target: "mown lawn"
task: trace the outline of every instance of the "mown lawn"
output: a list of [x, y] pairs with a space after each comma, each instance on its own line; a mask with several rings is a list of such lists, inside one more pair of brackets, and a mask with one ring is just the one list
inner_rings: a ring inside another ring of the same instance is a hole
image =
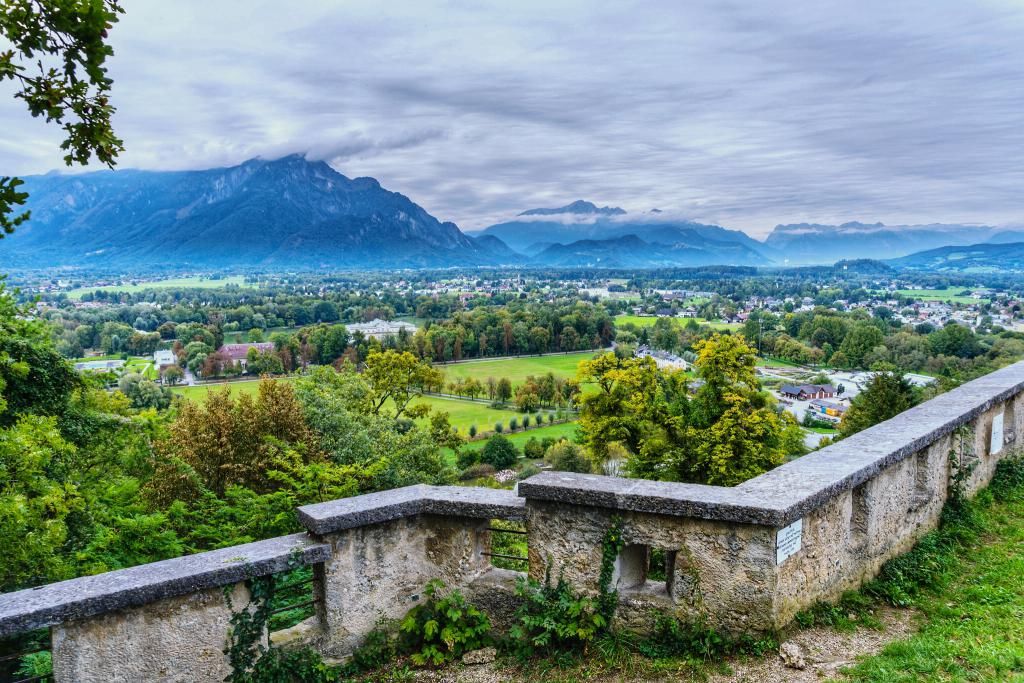
[[72, 299], [80, 299], [84, 294], [99, 291], [112, 292], [135, 293], [150, 289], [189, 288], [198, 288], [207, 289], [220, 288], [230, 284], [242, 287], [253, 287], [245, 282], [243, 276], [232, 276], [216, 280], [198, 277], [176, 278], [131, 284], [84, 287], [73, 289], [67, 292], [68, 297]]
[[[471, 425], [475, 424], [480, 432], [492, 430], [496, 422], [502, 422], [506, 428], [511, 417], [522, 421], [523, 415], [513, 410], [491, 408], [485, 403], [429, 396], [414, 399], [413, 405], [425, 403], [431, 406], [433, 411], [447, 412], [452, 425], [465, 435]], [[219, 391], [228, 386], [234, 398], [242, 394], [256, 395], [260, 381], [254, 380], [220, 384], [186, 387], [175, 387], [174, 391], [188, 399], [196, 401], [205, 401], [210, 391]], [[291, 377], [283, 377], [274, 381], [294, 382], [296, 378]]]
[[[506, 437], [520, 449], [532, 438], [542, 439], [550, 437], [556, 439], [566, 438], [571, 440], [575, 437], [577, 426], [575, 422], [569, 422], [549, 425], [539, 428], [532, 427], [528, 430], [511, 433], [506, 432], [502, 435]], [[466, 444], [463, 448], [469, 450], [478, 450], [483, 448], [486, 443], [487, 439], [480, 439]]]
[[474, 378], [484, 384], [489, 376], [498, 379], [506, 377], [515, 385], [522, 383], [529, 376], [539, 376], [551, 372], [557, 377], [575, 377], [578, 365], [582, 361], [592, 359], [597, 352], [587, 351], [565, 354], [538, 356], [523, 356], [510, 359], [469, 361], [447, 365], [435, 365], [446, 375], [446, 381], [452, 381], [456, 379]]
[[846, 673], [847, 678], [857, 681], [884, 683], [920, 681], [976, 681], [1021, 680], [1024, 676], [1024, 484], [1022, 480], [998, 501], [981, 512], [983, 534], [968, 547], [960, 550], [955, 561], [945, 572], [945, 583], [939, 590], [924, 593], [915, 604], [924, 616], [920, 631], [910, 638], [891, 643], [880, 654], [864, 659]]

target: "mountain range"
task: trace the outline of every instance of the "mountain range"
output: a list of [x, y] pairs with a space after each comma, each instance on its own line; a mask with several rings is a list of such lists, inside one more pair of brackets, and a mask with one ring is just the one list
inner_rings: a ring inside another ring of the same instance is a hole
[[194, 171], [158, 172], [123, 170], [71, 175], [51, 174], [26, 178], [24, 187], [30, 194], [31, 219], [0, 245], [0, 266], [43, 267], [60, 265], [130, 267], [136, 268], [172, 264], [177, 266], [404, 267], [495, 264], [509, 250], [468, 237], [451, 222], [441, 222], [402, 194], [386, 190], [373, 178], [347, 178], [323, 162], [313, 162], [295, 155], [271, 161], [254, 159], [233, 167]]
[[274, 160], [253, 159], [233, 167], [191, 171], [104, 171], [72, 175], [54, 173], [24, 178], [32, 217], [0, 245], [0, 270], [65, 266], [133, 270], [185, 269], [193, 267], [329, 269], [334, 268], [400, 268], [466, 266], [541, 266], [641, 268], [714, 265], [765, 266], [832, 263], [841, 259], [890, 259], [896, 267], [917, 267], [910, 253], [950, 246], [1024, 241], [1024, 233], [961, 225], [805, 224], [777, 225], [764, 242], [719, 225], [671, 219], [656, 209], [638, 214], [581, 200], [559, 207], [526, 209], [511, 220], [466, 234], [453, 223], [439, 220], [404, 195], [384, 188], [373, 178], [348, 178], [324, 163], [293, 155]]

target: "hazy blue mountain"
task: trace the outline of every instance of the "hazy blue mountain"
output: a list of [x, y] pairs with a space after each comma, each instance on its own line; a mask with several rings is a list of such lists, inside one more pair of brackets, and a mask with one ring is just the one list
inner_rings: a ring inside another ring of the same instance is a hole
[[831, 263], [837, 260], [866, 258], [883, 259], [896, 258], [916, 252], [950, 245], [973, 244], [987, 239], [997, 230], [993, 227], [951, 224], [909, 225], [885, 225], [881, 223], [869, 224], [851, 222], [840, 225], [802, 224], [777, 225], [764, 243], [776, 252], [782, 260], [787, 260], [791, 263]]
[[904, 269], [936, 271], [969, 271], [973, 272], [992, 271], [1024, 271], [1024, 241], [1012, 243], [988, 243], [946, 246], [916, 253], [888, 261], [891, 265]]
[[233, 167], [195, 171], [161, 172], [122, 170], [73, 175], [51, 174], [26, 178], [32, 219], [0, 244], [0, 265], [6, 268], [87, 265], [135, 268], [176, 266], [399, 267], [500, 264], [518, 259], [498, 240], [477, 241], [462, 233], [454, 223], [441, 222], [402, 194], [385, 190], [374, 178], [347, 178], [323, 162], [313, 162], [295, 155], [272, 161], [255, 159]]
[[646, 242], [670, 245], [680, 254], [693, 249], [702, 252], [720, 252], [720, 257], [705, 262], [719, 264], [765, 265], [772, 262], [774, 255], [769, 247], [740, 231], [688, 221], [675, 221], [661, 217], [659, 211], [633, 218], [621, 209], [613, 207], [598, 208], [595, 204], [581, 200], [564, 207], [549, 209], [531, 209], [522, 213], [514, 220], [490, 226], [482, 230], [479, 234], [496, 236], [514, 250], [535, 257], [544, 249], [557, 245], [568, 245], [582, 240], [599, 241], [634, 235]]
[[990, 243], [1005, 243], [1024, 242], [1024, 230], [1012, 229], [996, 233], [987, 241]]
[[764, 263], [764, 257], [741, 244], [724, 242], [705, 243], [705, 247], [694, 246], [679, 242], [669, 244], [648, 241], [636, 235], [631, 234], [605, 239], [590, 239], [574, 241], [568, 244], [552, 244], [533, 257], [530, 263], [536, 265], [572, 267], [592, 266], [596, 267], [641, 268], [717, 265], [756, 265]]
[[517, 215], [521, 216], [544, 215], [573, 214], [596, 215], [608, 216], [617, 215], [623, 215], [627, 212], [618, 207], [598, 207], [593, 203], [583, 200], [576, 200], [568, 205], [557, 208], [541, 208], [529, 209]]

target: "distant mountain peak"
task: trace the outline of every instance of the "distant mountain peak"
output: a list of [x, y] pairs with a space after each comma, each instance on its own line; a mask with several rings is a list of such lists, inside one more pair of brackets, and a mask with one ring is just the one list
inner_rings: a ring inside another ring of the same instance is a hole
[[32, 218], [0, 253], [0, 267], [82, 266], [140, 269], [188, 264], [209, 267], [426, 267], [506, 264], [518, 260], [498, 238], [477, 244], [450, 222], [441, 222], [403, 194], [387, 190], [371, 177], [348, 178], [323, 161], [313, 161], [299, 153], [273, 159], [252, 159], [228, 168], [168, 172], [103, 171], [66, 176], [35, 176], [25, 178]]
[[527, 210], [519, 214], [519, 216], [546, 215], [571, 214], [609, 216], [626, 214], [626, 211], [618, 207], [599, 207], [591, 202], [583, 200], [577, 200], [565, 206], [556, 208], [538, 208]]

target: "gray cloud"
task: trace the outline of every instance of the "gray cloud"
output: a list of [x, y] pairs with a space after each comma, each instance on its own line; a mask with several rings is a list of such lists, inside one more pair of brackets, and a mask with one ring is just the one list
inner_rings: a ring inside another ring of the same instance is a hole
[[[763, 233], [777, 222], [935, 222], [1020, 223], [1024, 218], [1019, 189], [1024, 185], [1024, 7], [1014, 0], [963, 2], [951, 0], [750, 3], [732, 2], [492, 2], [304, 2], [282, 11], [279, 3], [255, 0], [240, 15], [237, 4], [136, 0], [113, 33], [116, 123], [128, 149], [121, 165], [148, 168], [195, 168], [236, 163], [250, 157], [305, 152], [350, 176], [370, 175], [412, 198], [439, 217], [475, 229], [535, 206], [553, 206], [584, 198], [638, 212], [657, 207], [668, 213]], [[0, 90], [0, 172], [26, 174], [60, 167], [59, 132], [33, 119]]]

